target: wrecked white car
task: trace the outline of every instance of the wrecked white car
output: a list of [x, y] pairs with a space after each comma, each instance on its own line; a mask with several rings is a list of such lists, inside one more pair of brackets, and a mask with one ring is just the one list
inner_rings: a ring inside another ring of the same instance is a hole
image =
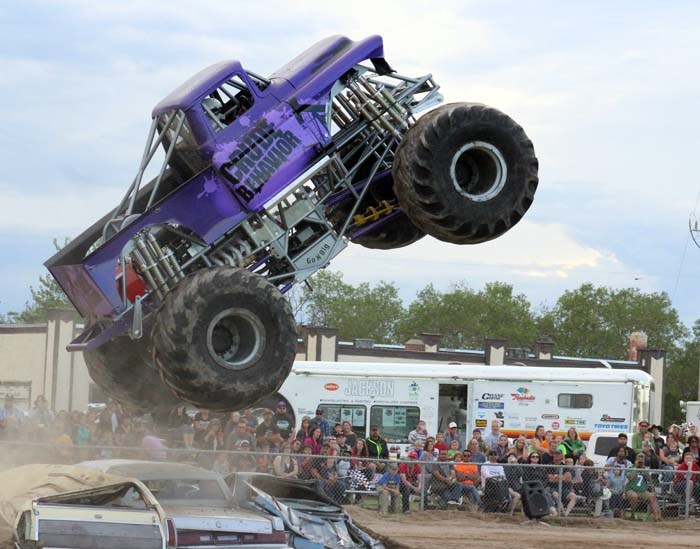
[[343, 508], [323, 493], [316, 481], [285, 479], [266, 474], [248, 473], [236, 473], [228, 476], [226, 480], [232, 490], [236, 502], [242, 507], [253, 509], [262, 509], [283, 520], [289, 534], [289, 545], [297, 549], [384, 549], [384, 545], [370, 536], [355, 525]]
[[13, 538], [0, 541], [2, 545], [21, 549], [52, 548], [97, 549], [164, 549], [166, 545], [165, 518], [164, 512], [148, 489], [140, 481], [117, 477], [86, 468], [63, 465], [33, 464], [10, 469], [0, 473], [0, 529]]
[[84, 462], [80, 465], [111, 474], [139, 479], [152, 492], [165, 512], [168, 537], [168, 547], [187, 548], [215, 547], [219, 549], [241, 548], [246, 549], [281, 549], [287, 547], [287, 534], [282, 520], [265, 512], [244, 509], [234, 504], [231, 492], [222, 476], [215, 472], [187, 464], [114, 459]]

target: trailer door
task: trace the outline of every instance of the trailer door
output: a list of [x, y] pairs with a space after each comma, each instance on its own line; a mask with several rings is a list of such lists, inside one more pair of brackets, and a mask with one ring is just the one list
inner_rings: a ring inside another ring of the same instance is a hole
[[468, 427], [467, 417], [468, 397], [468, 385], [464, 383], [458, 384], [439, 384], [438, 411], [438, 420], [437, 431], [445, 432], [450, 422], [455, 422], [462, 434], [462, 440], [463, 448], [466, 443], [466, 439]]

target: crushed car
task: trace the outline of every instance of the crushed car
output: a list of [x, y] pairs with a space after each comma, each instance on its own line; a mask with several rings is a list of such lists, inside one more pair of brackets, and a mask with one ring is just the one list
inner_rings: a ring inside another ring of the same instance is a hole
[[97, 549], [166, 549], [166, 524], [163, 510], [146, 486], [137, 480], [114, 476], [93, 469], [75, 466], [32, 464], [6, 470], [0, 473], [0, 530], [8, 533], [11, 539], [0, 540], [0, 547], [11, 546], [21, 549], [54, 548]]
[[283, 520], [285, 526], [289, 532], [289, 545], [297, 549], [384, 549], [383, 543], [373, 538], [353, 523], [351, 518], [339, 504], [326, 496], [318, 482], [311, 480], [285, 479], [266, 474], [250, 473], [235, 473], [228, 476], [226, 480], [232, 490], [234, 499], [241, 507], [252, 509], [261, 509]]
[[162, 507], [165, 513], [168, 537], [168, 547], [177, 548], [215, 547], [222, 549], [242, 548], [247, 549], [282, 549], [287, 547], [287, 534], [282, 519], [256, 510], [249, 510], [235, 504], [230, 490], [222, 476], [215, 472], [188, 464], [120, 459], [81, 462], [80, 466], [114, 475], [138, 479], [147, 487]]

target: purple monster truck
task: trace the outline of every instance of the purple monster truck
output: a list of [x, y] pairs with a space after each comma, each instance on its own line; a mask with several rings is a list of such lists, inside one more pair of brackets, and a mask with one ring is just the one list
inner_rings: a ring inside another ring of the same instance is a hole
[[[218, 63], [193, 76], [154, 107], [152, 125], [137, 175], [120, 204], [45, 263], [86, 322], [85, 330], [68, 348], [83, 351], [92, 379], [113, 397], [142, 408], [170, 406], [180, 399], [215, 410], [240, 409], [277, 390], [289, 373], [295, 355], [296, 333], [294, 318], [284, 293], [326, 265], [351, 242], [371, 248], [390, 249], [412, 244], [426, 234], [455, 244], [476, 244], [498, 237], [516, 224], [529, 208], [538, 184], [538, 164], [532, 144], [521, 127], [505, 114], [478, 103], [454, 103], [438, 107], [416, 120], [415, 114], [442, 102], [432, 76], [408, 77], [395, 73], [384, 58], [382, 38], [376, 35], [356, 42], [340, 35], [320, 41], [267, 78], [245, 70], [237, 60]], [[144, 174], [155, 165], [154, 177], [146, 184]]]

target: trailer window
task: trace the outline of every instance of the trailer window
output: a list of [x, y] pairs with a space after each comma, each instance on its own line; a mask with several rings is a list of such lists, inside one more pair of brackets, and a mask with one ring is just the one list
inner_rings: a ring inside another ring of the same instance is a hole
[[596, 455], [604, 456], [608, 456], [611, 451], [618, 446], [618, 440], [616, 435], [612, 435], [608, 436], [601, 436], [596, 440], [595, 447], [593, 453]]
[[370, 425], [379, 425], [381, 437], [385, 439], [388, 443], [408, 443], [408, 435], [415, 427], [420, 419], [420, 411], [419, 407], [409, 406], [371, 406]]
[[352, 427], [352, 431], [359, 437], [364, 438], [366, 435], [366, 407], [362, 405], [331, 404], [322, 404], [317, 407], [324, 411], [324, 418], [331, 423], [331, 428], [336, 423], [342, 423], [345, 421], [349, 421]]
[[562, 393], [558, 395], [558, 406], [561, 408], [593, 408], [593, 396], [589, 394]]

